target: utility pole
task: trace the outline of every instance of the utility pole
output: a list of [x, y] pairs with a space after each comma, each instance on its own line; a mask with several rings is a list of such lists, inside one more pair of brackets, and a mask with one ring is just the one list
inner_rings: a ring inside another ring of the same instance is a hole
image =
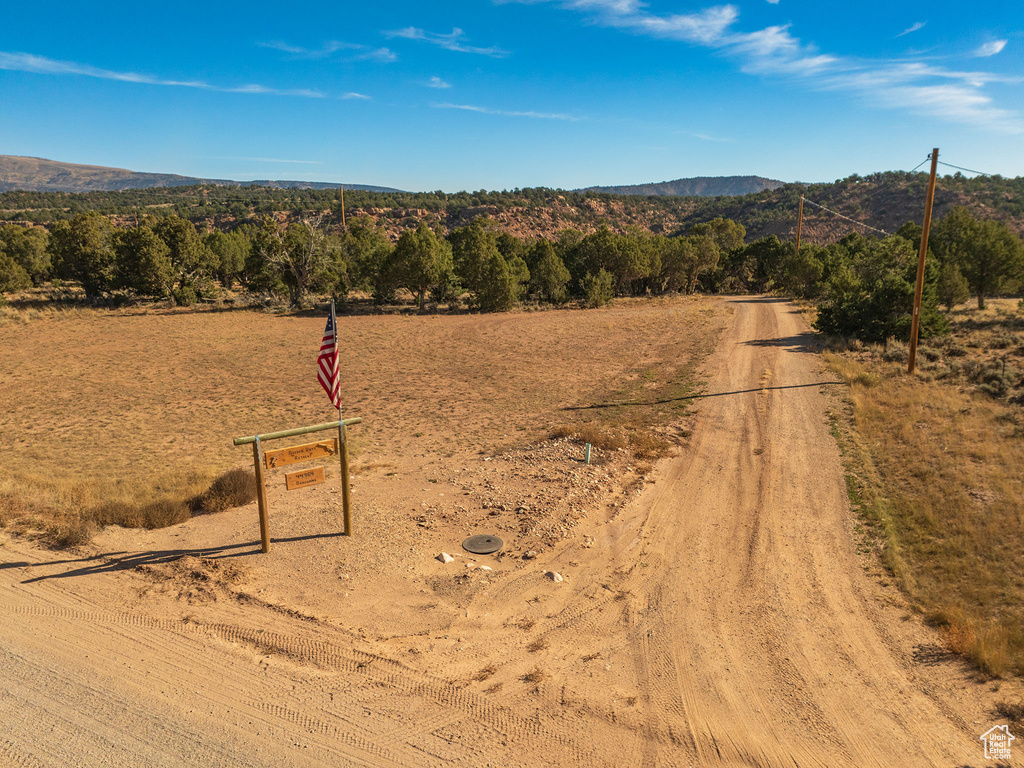
[[797, 255], [799, 254], [801, 239], [803, 215], [804, 199], [801, 195], [799, 203], [798, 221], [796, 238], [795, 251]]
[[915, 370], [916, 356], [918, 340], [921, 304], [922, 299], [926, 256], [928, 243], [934, 197], [939, 149], [934, 147], [931, 157], [931, 167], [922, 232], [914, 299], [908, 369], [908, 373], [913, 374]]
[[344, 193], [344, 188], [342, 184], [339, 188], [341, 207], [341, 211], [343, 223], [343, 229], [347, 229], [346, 218], [345, 214]]

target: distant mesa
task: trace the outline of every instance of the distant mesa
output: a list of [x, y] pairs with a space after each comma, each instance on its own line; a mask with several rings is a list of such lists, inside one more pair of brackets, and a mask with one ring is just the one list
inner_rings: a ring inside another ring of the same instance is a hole
[[277, 180], [238, 181], [221, 179], [207, 179], [170, 174], [144, 173], [117, 168], [59, 162], [41, 158], [0, 155], [0, 192], [23, 191], [80, 193], [197, 185], [254, 186], [275, 188], [324, 189], [336, 189], [342, 186], [347, 189], [381, 192], [398, 192], [403, 191], [393, 188], [358, 184]]
[[724, 177], [704, 177], [684, 178], [656, 183], [621, 186], [598, 186], [585, 188], [579, 191], [608, 193], [618, 195], [643, 196], [682, 196], [695, 197], [738, 196], [776, 189], [783, 186], [786, 182], [755, 176], [728, 176]]
[[[78, 193], [97, 192], [112, 192], [139, 189], [201, 185], [240, 186], [254, 186], [282, 189], [303, 189], [322, 190], [340, 188], [378, 192], [404, 192], [396, 188], [359, 184], [286, 180], [258, 180], [244, 181], [191, 177], [172, 174], [137, 172], [120, 168], [68, 163], [33, 157], [0, 155], [0, 192], [21, 191]], [[595, 186], [576, 191], [638, 196], [685, 196], [694, 197], [739, 196], [783, 187], [784, 182], [756, 176], [729, 176], [725, 177], [695, 177], [655, 183], [621, 186]]]

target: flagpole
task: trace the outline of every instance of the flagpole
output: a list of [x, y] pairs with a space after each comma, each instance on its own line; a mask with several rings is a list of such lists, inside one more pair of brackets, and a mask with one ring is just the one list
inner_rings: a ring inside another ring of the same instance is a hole
[[[350, 487], [346, 428], [343, 419], [339, 393], [338, 411], [339, 450], [342, 491], [344, 535], [352, 536], [352, 525], [350, 499]], [[340, 369], [340, 348], [338, 342], [338, 330], [335, 306], [335, 302], [332, 296], [331, 303], [331, 321], [334, 333], [335, 367]]]

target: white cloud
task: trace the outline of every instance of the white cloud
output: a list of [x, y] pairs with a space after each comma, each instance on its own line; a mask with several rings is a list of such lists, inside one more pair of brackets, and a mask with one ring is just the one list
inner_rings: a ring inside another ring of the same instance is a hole
[[731, 35], [730, 43], [735, 51], [747, 54], [753, 57], [760, 58], [784, 56], [791, 56], [800, 52], [800, 42], [789, 33], [789, 25], [783, 26], [772, 26], [750, 33]]
[[992, 98], [981, 90], [989, 83], [1019, 83], [1019, 79], [984, 72], [948, 70], [918, 62], [898, 62], [885, 66], [878, 65], [857, 70], [851, 67], [823, 81], [823, 87], [852, 92], [857, 94], [872, 104], [893, 109], [905, 109], [920, 114], [972, 125], [1004, 133], [1017, 134], [1024, 133], [1024, 127], [1019, 114], [995, 105]]
[[741, 67], [744, 72], [763, 74], [786, 74], [808, 76], [825, 70], [836, 63], [836, 57], [819, 54], [811, 47], [802, 45], [800, 41], [791, 35], [787, 26], [770, 26], [751, 33], [732, 33], [722, 38], [722, 44], [727, 51], [743, 60]]
[[989, 57], [1000, 53], [1009, 41], [1004, 39], [991, 41], [980, 46], [975, 53], [975, 56], [980, 57]]
[[354, 52], [347, 58], [352, 61], [363, 60], [370, 60], [387, 63], [397, 60], [397, 55], [387, 48], [375, 48], [361, 44], [331, 40], [324, 43], [318, 48], [312, 49], [277, 41], [257, 42], [258, 46], [280, 51], [299, 59], [320, 60], [328, 58], [339, 51], [349, 51]]
[[994, 106], [990, 97], [970, 87], [954, 84], [935, 85], [910, 85], [889, 88], [879, 94], [880, 98], [890, 106], [897, 108], [910, 108], [921, 113], [941, 116], [946, 119], [972, 124], [984, 124], [992, 128], [1010, 133], [1024, 133], [1020, 125], [1019, 116], [1012, 112]]
[[[712, 49], [738, 61], [741, 71], [761, 76], [778, 75], [798, 79], [811, 88], [847, 91], [873, 105], [891, 109], [904, 109], [943, 119], [1001, 132], [1024, 133], [1024, 123], [1018, 113], [997, 106], [983, 90], [988, 83], [1021, 81], [985, 72], [945, 70], [911, 61], [861, 60], [819, 52], [815, 46], [804, 43], [790, 31], [790, 25], [766, 27], [755, 31], [738, 31], [739, 11], [735, 5], [727, 4], [710, 7], [698, 13], [659, 15], [648, 10], [648, 5], [637, 0], [494, 0], [530, 4], [553, 3], [565, 9], [584, 13], [589, 22], [649, 37], [679, 41]], [[975, 56], [990, 56], [1001, 52], [1007, 41], [999, 40], [985, 44], [975, 52]], [[900, 34], [908, 34], [922, 28], [925, 22], [918, 22]]]
[[961, 71], [951, 70], [915, 61], [893, 62], [882, 65], [857, 67], [848, 61], [844, 71], [837, 72], [834, 78], [825, 82], [830, 86], [852, 85], [859, 90], [881, 89], [919, 84], [926, 80], [957, 81], [964, 87], [979, 89], [990, 83], [1021, 83], [1021, 78], [976, 71]]
[[[560, 4], [565, 8], [582, 11], [595, 10], [600, 12], [624, 15], [636, 13], [645, 5], [637, 0], [561, 0]], [[537, 4], [552, 1], [550, 0], [494, 0], [499, 4], [510, 2], [517, 2], [525, 4]]]
[[606, 26], [627, 30], [636, 34], [694, 44], [723, 51], [747, 60], [745, 70], [753, 72], [804, 73], [816, 71], [833, 61], [834, 57], [822, 56], [811, 46], [804, 45], [789, 32], [789, 26], [772, 26], [752, 32], [734, 32], [733, 28], [739, 20], [740, 12], [737, 6], [730, 4], [709, 7], [697, 13], [660, 15], [649, 13], [646, 4], [634, 0], [499, 0], [499, 2], [517, 2], [531, 4], [553, 2], [567, 9], [591, 12], [590, 22]]
[[495, 46], [485, 48], [467, 45], [464, 41], [467, 39], [463, 30], [456, 27], [450, 34], [435, 33], [414, 27], [408, 27], [400, 30], [384, 31], [384, 35], [390, 38], [400, 38], [426, 42], [451, 51], [490, 56], [496, 58], [501, 58], [507, 56], [508, 52]]
[[258, 46], [284, 52], [297, 58], [314, 59], [321, 59], [326, 58], [339, 50], [356, 47], [355, 45], [336, 41], [326, 41], [320, 48], [312, 49], [285, 43], [281, 41], [267, 41], [265, 42], [257, 42]]
[[433, 76], [424, 84], [428, 87], [438, 89], [448, 89], [452, 87], [451, 84], [445, 81], [441, 78], [437, 76]]
[[689, 136], [706, 142], [723, 143], [733, 143], [736, 141], [730, 138], [718, 137], [712, 135], [701, 133], [690, 133]]
[[348, 92], [338, 97], [344, 100], [370, 100], [373, 98], [367, 95], [355, 92]]
[[258, 94], [312, 98], [326, 98], [325, 93], [312, 89], [281, 89], [255, 84], [250, 84], [239, 86], [219, 86], [201, 81], [185, 81], [166, 79], [136, 73], [108, 70], [81, 63], [56, 60], [25, 53], [0, 52], [0, 70], [16, 71], [48, 75], [71, 75], [148, 85], [191, 88], [225, 93]]
[[398, 60], [398, 55], [386, 47], [377, 48], [363, 47], [360, 51], [351, 56], [347, 57], [347, 61], [374, 61], [380, 63], [390, 63]]
[[896, 36], [897, 38], [905, 35], [910, 34], [919, 30], [925, 26], [926, 22], [916, 22]]
[[640, 15], [624, 21], [622, 25], [646, 32], [655, 36], [710, 45], [715, 45], [728, 27], [732, 25], [739, 15], [733, 5], [707, 9], [699, 14], [675, 14], [663, 17]]
[[532, 111], [512, 111], [495, 109], [472, 105], [445, 103], [436, 103], [431, 105], [433, 108], [461, 110], [484, 114], [511, 117], [524, 117], [542, 119], [570, 121], [577, 121], [583, 118], [560, 113], [544, 113]]

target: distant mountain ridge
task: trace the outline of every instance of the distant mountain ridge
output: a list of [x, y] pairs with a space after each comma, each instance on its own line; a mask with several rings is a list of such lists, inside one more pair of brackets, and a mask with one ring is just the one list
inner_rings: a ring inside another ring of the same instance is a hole
[[280, 180], [237, 181], [222, 179], [208, 179], [170, 174], [136, 172], [125, 169], [60, 162], [42, 158], [0, 155], [0, 192], [22, 190], [26, 191], [75, 193], [185, 186], [208, 184], [224, 186], [257, 186], [273, 188], [330, 189], [344, 188], [379, 192], [401, 192], [394, 188], [358, 184]]
[[738, 196], [776, 189], [783, 186], [785, 182], [757, 176], [728, 176], [724, 177], [702, 177], [684, 178], [656, 183], [620, 186], [598, 186], [585, 188], [577, 191], [601, 192], [618, 195], [647, 196], [674, 196], [695, 197]]

